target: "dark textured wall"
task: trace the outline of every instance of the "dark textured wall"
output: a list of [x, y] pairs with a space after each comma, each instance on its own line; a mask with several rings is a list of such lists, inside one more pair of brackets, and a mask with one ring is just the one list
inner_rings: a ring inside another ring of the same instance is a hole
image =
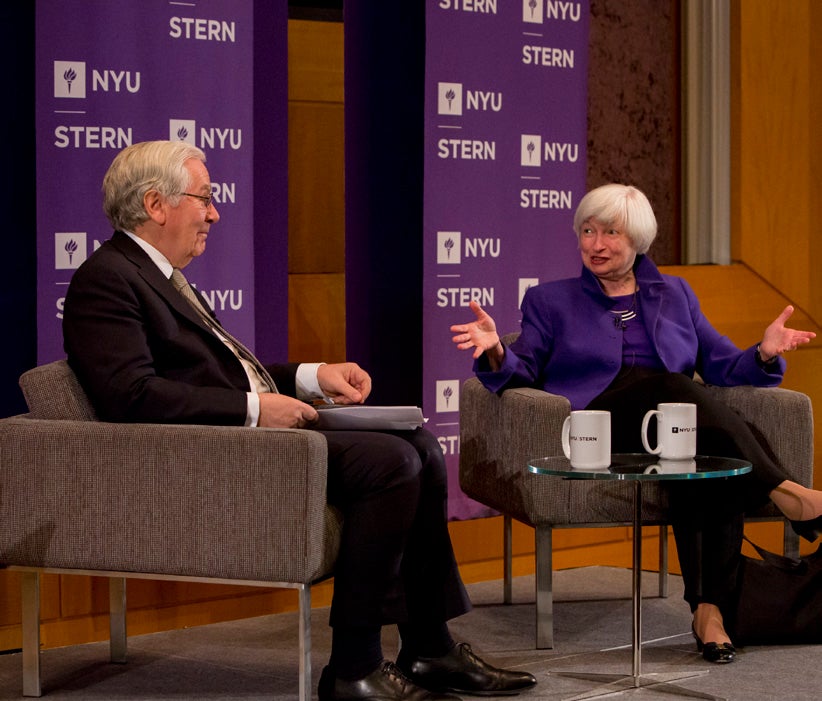
[[618, 182], [635, 185], [647, 195], [657, 215], [659, 233], [649, 255], [659, 264], [677, 264], [681, 262], [680, 249], [680, 20], [678, 0], [591, 0], [587, 185], [589, 189], [608, 182]]

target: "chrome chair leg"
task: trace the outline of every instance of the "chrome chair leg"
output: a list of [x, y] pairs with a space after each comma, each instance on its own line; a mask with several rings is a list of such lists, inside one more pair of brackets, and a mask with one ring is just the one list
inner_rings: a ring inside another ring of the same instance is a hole
[[536, 575], [535, 579], [536, 597], [536, 645], [537, 649], [553, 648], [553, 619], [552, 550], [552, 536], [553, 528], [549, 526], [536, 526], [535, 531], [535, 555]]
[[299, 696], [300, 701], [311, 701], [312, 695], [311, 639], [311, 584], [304, 584], [298, 589], [299, 595]]

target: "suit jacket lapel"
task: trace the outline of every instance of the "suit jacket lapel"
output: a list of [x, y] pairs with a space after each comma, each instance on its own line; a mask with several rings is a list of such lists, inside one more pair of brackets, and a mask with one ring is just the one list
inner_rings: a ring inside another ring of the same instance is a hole
[[140, 246], [124, 233], [116, 231], [110, 241], [138, 270], [139, 274], [169, 306], [181, 315], [197, 325], [211, 337], [214, 338], [214, 333], [186, 299], [175, 289], [170, 280], [165, 277], [162, 272]]

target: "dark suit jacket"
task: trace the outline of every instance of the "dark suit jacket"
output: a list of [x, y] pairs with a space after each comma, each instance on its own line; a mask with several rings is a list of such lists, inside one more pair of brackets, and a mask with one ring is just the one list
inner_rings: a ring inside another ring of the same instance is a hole
[[[214, 425], [243, 425], [246, 417], [249, 384], [242, 366], [234, 355], [204, 323], [190, 305], [139, 246], [122, 232], [115, 232], [112, 238], [91, 255], [75, 272], [66, 295], [63, 322], [64, 344], [68, 360], [102, 420], [168, 423], [196, 423]], [[269, 366], [279, 391], [294, 396], [296, 364]]]

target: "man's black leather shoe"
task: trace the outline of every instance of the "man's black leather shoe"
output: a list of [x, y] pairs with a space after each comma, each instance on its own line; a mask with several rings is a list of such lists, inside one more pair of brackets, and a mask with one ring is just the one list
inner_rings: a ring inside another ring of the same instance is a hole
[[385, 660], [374, 672], [359, 680], [347, 680], [336, 678], [328, 665], [323, 670], [318, 687], [318, 696], [320, 701], [460, 701], [459, 697], [450, 694], [431, 692], [416, 685], [403, 675], [394, 663]]
[[401, 653], [398, 663], [400, 670], [417, 685], [431, 691], [450, 692], [480, 696], [513, 695], [536, 685], [536, 679], [530, 673], [506, 670], [491, 666], [476, 655], [467, 643], [459, 643], [446, 655], [436, 658], [427, 658], [403, 659]]

